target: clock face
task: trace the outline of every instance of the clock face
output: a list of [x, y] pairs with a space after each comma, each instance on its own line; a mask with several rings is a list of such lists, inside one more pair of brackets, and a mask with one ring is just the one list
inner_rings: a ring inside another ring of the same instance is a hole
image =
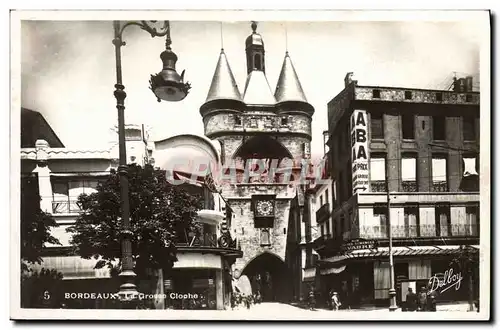
[[257, 209], [258, 215], [263, 216], [269, 216], [273, 214], [273, 205], [271, 201], [258, 201], [257, 205]]

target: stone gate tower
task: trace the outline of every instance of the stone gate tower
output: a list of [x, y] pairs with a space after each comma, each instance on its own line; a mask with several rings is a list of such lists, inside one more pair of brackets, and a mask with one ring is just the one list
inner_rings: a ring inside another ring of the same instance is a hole
[[[225, 181], [222, 185], [223, 195], [227, 198], [233, 212], [231, 223], [232, 234], [237, 240], [243, 251], [243, 257], [237, 260], [233, 268], [233, 274], [235, 278], [245, 275], [249, 278], [253, 292], [259, 291], [264, 300], [277, 300], [286, 299], [287, 273], [285, 262], [286, 240], [290, 202], [295, 194], [295, 187], [290, 181], [297, 177], [301, 171], [300, 160], [310, 157], [311, 123], [314, 108], [308, 103], [289, 54], [286, 52], [274, 95], [266, 77], [265, 49], [262, 36], [256, 32], [257, 24], [253, 21], [252, 28], [253, 32], [246, 40], [247, 77], [243, 94], [240, 93], [224, 50], [221, 51], [206, 101], [200, 108], [206, 136], [221, 143], [222, 163], [227, 173], [236, 173], [237, 180], [229, 184]], [[277, 170], [272, 170], [273, 164], [278, 166]]]

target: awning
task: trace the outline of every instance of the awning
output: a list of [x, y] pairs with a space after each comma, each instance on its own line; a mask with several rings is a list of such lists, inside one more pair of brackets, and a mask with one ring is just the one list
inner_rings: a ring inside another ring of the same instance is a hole
[[107, 177], [111, 174], [110, 173], [109, 171], [98, 171], [94, 172], [73, 172], [57, 173], [53, 173], [55, 172], [50, 173], [51, 177]]
[[[443, 255], [454, 255], [460, 248], [460, 246], [454, 245], [449, 245], [445, 246], [415, 246], [393, 247], [393, 256], [408, 256]], [[321, 263], [334, 264], [342, 262], [349, 259], [362, 259], [366, 258], [389, 257], [389, 247], [381, 247], [375, 250], [361, 250], [320, 260]], [[472, 245], [471, 247], [479, 249], [479, 246]]]
[[187, 253], [182, 253], [178, 252], [177, 255], [178, 261], [175, 262], [173, 267], [174, 269], [187, 268], [193, 268], [216, 269], [222, 269], [222, 261], [220, 255], [211, 254], [191, 253], [185, 252]]
[[78, 256], [51, 256], [49, 257], [43, 257], [43, 261], [41, 265], [36, 264], [31, 267], [34, 270], [38, 272], [43, 268], [48, 269], [55, 269], [63, 274], [63, 280], [88, 279], [93, 279], [110, 278], [109, 267], [104, 267], [100, 269], [93, 269], [98, 261], [95, 259], [84, 259]]
[[346, 267], [346, 265], [343, 265], [339, 267], [332, 267], [325, 269], [320, 270], [320, 274], [322, 275], [337, 274], [338, 274], [344, 271]]

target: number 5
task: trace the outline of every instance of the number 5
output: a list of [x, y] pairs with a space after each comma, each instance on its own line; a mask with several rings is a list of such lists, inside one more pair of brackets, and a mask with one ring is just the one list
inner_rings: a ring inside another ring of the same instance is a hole
[[44, 291], [44, 292], [43, 296], [45, 300], [46, 300], [50, 299], [50, 295], [49, 291]]

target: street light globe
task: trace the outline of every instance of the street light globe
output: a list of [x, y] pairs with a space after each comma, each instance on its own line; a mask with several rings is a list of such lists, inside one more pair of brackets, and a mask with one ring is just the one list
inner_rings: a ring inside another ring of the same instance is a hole
[[180, 76], [176, 71], [175, 66], [178, 58], [176, 54], [168, 46], [167, 49], [161, 53], [160, 57], [163, 63], [163, 70], [155, 75], [151, 75], [150, 84], [150, 88], [158, 99], [158, 102], [165, 101], [175, 102], [183, 100], [187, 95], [191, 87], [189, 82], [184, 83], [184, 77], [185, 69]]

